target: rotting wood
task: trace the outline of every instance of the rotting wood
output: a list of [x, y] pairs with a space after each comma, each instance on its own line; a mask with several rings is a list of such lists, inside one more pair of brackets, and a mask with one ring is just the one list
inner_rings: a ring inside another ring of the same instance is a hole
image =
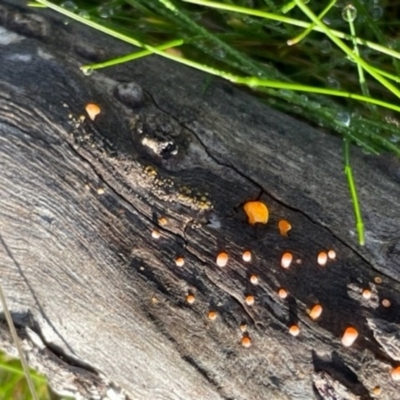
[[[0, 7], [1, 43], [0, 48], [0, 149], [1, 225], [0, 277], [16, 322], [39, 335], [48, 350], [89, 371], [97, 371], [126, 390], [133, 399], [372, 399], [375, 386], [383, 388], [379, 399], [397, 399], [399, 386], [390, 377], [391, 368], [397, 365], [400, 286], [398, 267], [400, 212], [397, 161], [367, 156], [353, 148], [353, 162], [367, 229], [365, 249], [357, 246], [351, 207], [342, 168], [341, 140], [264, 106], [250, 96], [217, 79], [203, 95], [204, 75], [154, 56], [85, 77], [77, 69], [82, 63], [128, 52], [131, 48], [72, 23], [63, 26], [52, 12], [27, 10], [3, 3]], [[248, 226], [241, 205], [257, 198], [267, 203], [271, 215], [267, 226]], [[352, 347], [344, 349], [339, 339], [348, 325], [356, 327], [360, 336]], [[317, 264], [318, 252], [333, 248], [338, 258], [322, 267]], [[101, 112], [94, 121], [81, 118], [89, 101], [100, 105]], [[321, 317], [313, 322], [306, 311], [318, 302], [324, 307]], [[287, 219], [293, 227], [285, 239], [279, 234], [278, 220]], [[216, 266], [216, 254], [223, 249], [231, 256], [226, 267]], [[289, 269], [280, 267], [281, 254], [287, 250], [295, 256]], [[244, 249], [252, 250], [252, 263], [245, 264], [241, 257]], [[292, 324], [299, 324], [300, 334], [294, 338], [287, 331]], [[362, 289], [369, 287], [373, 295], [368, 301], [362, 297]], [[283, 286], [290, 295], [282, 300], [276, 291]], [[251, 338], [251, 347], [240, 346], [243, 336]], [[246, 304], [246, 295], [255, 295], [255, 305]], [[385, 309], [379, 302], [386, 297], [393, 305]], [[182, 268], [175, 264], [177, 255], [186, 259]], [[258, 275], [258, 286], [249, 281], [250, 274]], [[214, 321], [207, 317], [210, 310], [218, 312]], [[193, 304], [186, 303], [188, 293], [194, 296]], [[151, 232], [160, 232], [157, 240]]]

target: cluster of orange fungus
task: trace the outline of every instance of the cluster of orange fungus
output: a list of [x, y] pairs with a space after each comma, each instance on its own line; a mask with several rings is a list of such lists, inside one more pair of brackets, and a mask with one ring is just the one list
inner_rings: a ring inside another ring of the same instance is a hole
[[100, 114], [100, 108], [97, 104], [91, 103], [87, 103], [89, 104], [86, 104], [85, 108], [88, 115], [91, 120], [94, 121], [98, 114]]
[[252, 274], [250, 277], [250, 282], [254, 285], [258, 285], [259, 281], [259, 279], [257, 275], [256, 274]]
[[356, 340], [358, 336], [358, 331], [353, 327], [347, 327], [342, 337], [341, 341], [343, 345], [343, 346], [348, 347], [352, 346]]
[[286, 252], [282, 255], [281, 262], [281, 266], [286, 269], [290, 267], [291, 264], [293, 259], [293, 255], [291, 253], [287, 252]]
[[289, 328], [289, 333], [293, 336], [298, 336], [300, 332], [300, 329], [298, 325], [291, 325]]
[[216, 262], [217, 266], [221, 267], [225, 267], [227, 264], [229, 256], [228, 255], [226, 252], [221, 252], [217, 255]]
[[279, 297], [283, 299], [287, 298], [288, 294], [288, 293], [285, 289], [281, 288], [278, 291], [278, 293]]
[[292, 228], [291, 224], [288, 221], [284, 220], [280, 220], [278, 224], [278, 227], [281, 235], [285, 237], [289, 236], [288, 235], [288, 233]]
[[184, 258], [182, 257], [177, 257], [175, 260], [176, 265], [179, 267], [183, 267], [185, 262]]
[[187, 303], [192, 304], [195, 302], [195, 296], [192, 294], [188, 294], [186, 297], [186, 299]]
[[217, 318], [218, 314], [216, 311], [210, 310], [208, 313], [208, 318], [211, 320], [215, 320]]
[[250, 347], [252, 343], [250, 337], [248, 336], [243, 336], [241, 340], [241, 345], [246, 348], [249, 348]]
[[371, 298], [372, 294], [371, 290], [369, 289], [364, 289], [362, 292], [362, 294], [363, 298], [367, 300]]
[[400, 381], [400, 366], [397, 367], [392, 369], [391, 372], [391, 376], [394, 381]]
[[321, 305], [319, 304], [315, 304], [309, 311], [309, 316], [312, 320], [316, 320], [317, 319], [321, 316], [323, 309]]
[[329, 250], [327, 254], [328, 254], [329, 259], [333, 260], [336, 259], [336, 252], [332, 249], [330, 250]]
[[248, 218], [248, 221], [250, 225], [255, 225], [253, 224], [259, 223], [266, 224], [268, 221], [269, 216], [269, 212], [267, 206], [263, 203], [259, 201], [251, 201], [244, 204], [244, 210]]
[[320, 266], [325, 266], [328, 260], [328, 254], [325, 252], [321, 252], [318, 254], [317, 261]]
[[250, 306], [253, 305], [254, 305], [255, 299], [256, 298], [252, 295], [247, 295], [245, 299], [246, 304]]
[[243, 261], [247, 262], [251, 262], [252, 259], [252, 255], [250, 251], [249, 250], [245, 250], [247, 251], [244, 251], [242, 255]]

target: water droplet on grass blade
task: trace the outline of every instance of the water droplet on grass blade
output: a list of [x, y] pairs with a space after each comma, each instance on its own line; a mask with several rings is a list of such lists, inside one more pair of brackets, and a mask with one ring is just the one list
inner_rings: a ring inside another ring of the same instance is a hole
[[74, 12], [78, 9], [78, 6], [72, 1], [68, 0], [61, 3], [61, 7], [69, 11]]
[[340, 112], [336, 114], [336, 120], [338, 123], [347, 127], [350, 126], [351, 118], [350, 114], [346, 112]]
[[342, 11], [342, 17], [345, 21], [349, 22], [353, 22], [356, 19], [357, 15], [357, 9], [351, 4], [349, 4], [345, 6]]
[[114, 15], [114, 11], [113, 7], [105, 5], [97, 8], [98, 15], [102, 18], [106, 19], [111, 17]]
[[92, 75], [93, 71], [93, 68], [89, 67], [82, 67], [80, 68], [82, 72], [85, 76], [89, 76]]
[[321, 53], [326, 54], [330, 53], [332, 49], [332, 46], [330, 41], [325, 39], [321, 42]]
[[82, 10], [79, 12], [79, 16], [81, 16], [81, 17], [86, 19], [90, 19], [90, 15], [88, 11], [84, 10]]

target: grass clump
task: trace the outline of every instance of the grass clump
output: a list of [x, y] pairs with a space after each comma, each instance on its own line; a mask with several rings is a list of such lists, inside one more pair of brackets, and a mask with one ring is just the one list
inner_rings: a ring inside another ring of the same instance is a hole
[[[94, 70], [143, 57], [154, 53], [258, 91], [265, 102], [287, 113], [298, 115], [312, 123], [344, 136], [345, 170], [353, 203], [360, 244], [364, 244], [363, 224], [350, 162], [348, 144], [355, 143], [370, 155], [388, 152], [400, 155], [399, 113], [400, 41], [398, 37], [396, 17], [400, 2], [383, 2], [380, 6], [371, 0], [311, 2], [304, 0], [290, 0], [285, 3], [274, 0], [222, 0], [218, 1], [198, 0], [111, 0], [97, 1], [93, 0], [59, 1], [38, 0], [30, 5], [46, 6], [77, 20], [143, 49], [132, 54], [97, 64], [82, 66], [83, 72], [89, 74]], [[169, 48], [175, 48], [174, 52], [165, 52]]]

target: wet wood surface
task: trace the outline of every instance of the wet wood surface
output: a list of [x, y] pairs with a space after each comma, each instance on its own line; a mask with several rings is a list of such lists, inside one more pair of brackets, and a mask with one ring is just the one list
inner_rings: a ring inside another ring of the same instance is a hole
[[[65, 24], [49, 10], [33, 11], [4, 2], [0, 6], [0, 240], [0, 278], [13, 316], [32, 353], [46, 355], [38, 359], [58, 389], [66, 389], [60, 370], [78, 377], [68, 385], [88, 398], [87, 382], [105, 379], [124, 389], [131, 399], [397, 399], [400, 385], [391, 378], [391, 369], [400, 365], [399, 300], [400, 163], [388, 156], [372, 157], [352, 148], [352, 160], [366, 227], [366, 246], [358, 246], [351, 203], [343, 170], [341, 140], [265, 106], [249, 94], [215, 79], [204, 93], [205, 75], [155, 56], [84, 76], [78, 66], [129, 52], [134, 49], [74, 23]], [[266, 225], [249, 226], [243, 207], [244, 202], [257, 199], [269, 206], [270, 218]], [[360, 335], [349, 349], [341, 344], [343, 331], [353, 325]], [[322, 267], [317, 262], [318, 253], [333, 249], [337, 257]], [[99, 105], [101, 113], [92, 122], [84, 109], [89, 102]], [[293, 226], [287, 237], [280, 235], [277, 223], [284, 218]], [[313, 321], [307, 313], [317, 303], [324, 308], [319, 320]], [[216, 255], [223, 250], [230, 255], [224, 268], [216, 266]], [[287, 270], [280, 266], [283, 252], [293, 253], [293, 262]], [[6, 326], [0, 327], [2, 348], [9, 348]], [[253, 258], [248, 264], [242, 260], [243, 250], [251, 250]], [[293, 324], [301, 328], [298, 337], [288, 333]], [[284, 300], [277, 293], [281, 287], [289, 293]], [[372, 291], [369, 300], [362, 296], [363, 288]], [[251, 347], [242, 346], [243, 338], [250, 338]], [[184, 266], [177, 266], [176, 257], [184, 257]], [[245, 302], [248, 295], [254, 296], [254, 305]], [[382, 306], [383, 299], [390, 300], [391, 307]], [[209, 319], [209, 311], [216, 311], [216, 319]], [[252, 274], [259, 279], [256, 285], [250, 281]], [[49, 368], [49, 358], [59, 369]], [[192, 295], [195, 301], [189, 305], [187, 295]]]

